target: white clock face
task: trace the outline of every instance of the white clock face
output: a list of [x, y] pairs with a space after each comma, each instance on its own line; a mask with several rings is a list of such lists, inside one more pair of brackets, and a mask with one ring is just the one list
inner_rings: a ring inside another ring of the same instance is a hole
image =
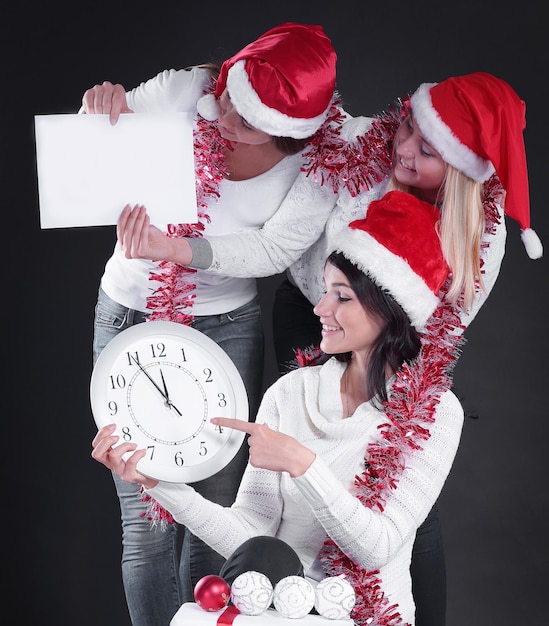
[[116, 434], [120, 437], [120, 442], [133, 442], [146, 449], [147, 455], [139, 462], [138, 469], [147, 476], [172, 482], [195, 482], [213, 475], [231, 461], [244, 440], [244, 433], [230, 429], [212, 425], [209, 420], [213, 417], [225, 417], [249, 420], [248, 403], [244, 385], [235, 365], [225, 352], [211, 339], [197, 330], [174, 322], [154, 321], [139, 324], [123, 331], [109, 342], [98, 358], [92, 374], [90, 392], [93, 415], [98, 427], [113, 423], [117, 424]]

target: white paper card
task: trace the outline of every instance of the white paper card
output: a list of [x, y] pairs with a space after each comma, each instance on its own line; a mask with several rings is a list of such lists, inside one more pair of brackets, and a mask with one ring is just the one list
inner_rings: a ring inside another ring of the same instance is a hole
[[35, 116], [35, 133], [40, 217], [41, 229], [55, 228], [112, 225], [116, 224], [124, 205], [142, 204], [146, 207], [152, 223], [160, 225], [171, 223], [197, 223], [197, 215], [193, 145], [193, 121], [191, 113], [171, 113], [167, 114], [122, 114], [114, 126], [110, 124], [108, 114], [60, 114]]

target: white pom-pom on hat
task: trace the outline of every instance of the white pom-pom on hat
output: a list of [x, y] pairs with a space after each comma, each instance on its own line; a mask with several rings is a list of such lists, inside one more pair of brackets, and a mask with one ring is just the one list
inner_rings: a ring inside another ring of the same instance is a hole
[[543, 253], [543, 247], [540, 239], [536, 232], [532, 228], [528, 228], [521, 231], [521, 239], [528, 255], [532, 259], [537, 259], [542, 257]]
[[216, 97], [211, 93], [203, 96], [198, 100], [197, 105], [197, 109], [199, 114], [205, 119], [209, 121], [213, 121], [218, 119], [219, 115], [219, 108]]

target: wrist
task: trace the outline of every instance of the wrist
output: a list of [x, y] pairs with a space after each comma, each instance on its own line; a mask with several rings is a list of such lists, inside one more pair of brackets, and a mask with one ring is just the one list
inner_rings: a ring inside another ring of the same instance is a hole
[[307, 452], [300, 456], [298, 461], [297, 461], [292, 469], [289, 473], [292, 478], [297, 478], [302, 476], [309, 468], [315, 459], [316, 457], [315, 453], [306, 448]]
[[186, 241], [191, 251], [191, 259], [189, 263], [190, 266], [195, 269], [208, 269], [212, 266], [213, 260], [213, 252], [210, 241], [204, 237], [188, 238]]
[[192, 251], [187, 239], [183, 238], [170, 238], [172, 252], [170, 255], [170, 260], [178, 264], [183, 266], [187, 266], [191, 263], [192, 259]]

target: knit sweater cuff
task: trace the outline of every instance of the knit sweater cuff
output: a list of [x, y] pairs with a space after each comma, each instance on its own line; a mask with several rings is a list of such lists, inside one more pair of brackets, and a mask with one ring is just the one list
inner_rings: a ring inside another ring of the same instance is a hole
[[170, 512], [174, 519], [181, 523], [182, 516], [182, 512], [188, 504], [188, 500], [194, 492], [194, 488], [182, 483], [169, 483], [160, 481], [156, 487], [149, 489], [143, 491], [153, 498], [165, 509]]
[[187, 240], [192, 252], [192, 259], [188, 266], [197, 269], [207, 269], [211, 266], [213, 259], [213, 254], [210, 242], [206, 239], [202, 238], [188, 238]]
[[295, 485], [307, 501], [315, 508], [319, 506], [329, 506], [333, 500], [341, 490], [341, 483], [333, 474], [321, 458], [317, 455], [314, 461], [305, 473], [301, 476], [294, 479]]

